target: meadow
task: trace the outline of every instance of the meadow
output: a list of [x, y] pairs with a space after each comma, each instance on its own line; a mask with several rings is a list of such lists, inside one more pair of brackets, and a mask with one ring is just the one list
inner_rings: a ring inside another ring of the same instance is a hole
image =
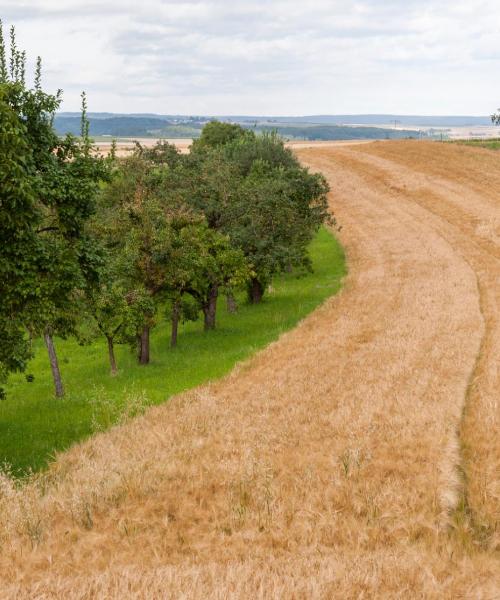
[[142, 411], [146, 405], [162, 403], [175, 394], [224, 375], [237, 363], [277, 338], [339, 289], [341, 280], [345, 273], [345, 263], [342, 248], [329, 231], [322, 228], [310, 246], [314, 272], [301, 276], [291, 273], [277, 277], [261, 305], [248, 305], [243, 291], [237, 297], [239, 308], [237, 315], [227, 312], [224, 296], [219, 299], [217, 330], [202, 332], [202, 320], [186, 323], [180, 326], [177, 349], [169, 348], [170, 325], [164, 315], [159, 315], [159, 322], [151, 334], [151, 365], [139, 366], [129, 346], [116, 346], [119, 375], [111, 378], [105, 341], [101, 339], [82, 347], [73, 339], [55, 339], [67, 395], [62, 399], [55, 399], [46, 350], [41, 341], [35, 342], [35, 356], [24, 374], [13, 375], [7, 387], [7, 399], [0, 403], [0, 463], [6, 463], [16, 476], [44, 468], [54, 455], [95, 432], [106, 429], [122, 419]]

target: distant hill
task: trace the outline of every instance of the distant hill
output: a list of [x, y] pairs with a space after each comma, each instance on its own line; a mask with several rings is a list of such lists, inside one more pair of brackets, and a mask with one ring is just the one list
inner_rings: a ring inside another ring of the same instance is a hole
[[[199, 136], [203, 125], [195, 121], [180, 123], [161, 118], [148, 116], [96, 116], [89, 114], [90, 135], [94, 137], [102, 136], [119, 137], [141, 137], [190, 138]], [[79, 135], [81, 130], [81, 123], [80, 116], [74, 116], [66, 114], [60, 114], [55, 117], [54, 126], [58, 134], [63, 135], [70, 133], [74, 135]]]
[[[423, 115], [369, 114], [319, 115], [302, 116], [236, 115], [203, 116], [195, 115], [190, 116], [184, 115], [165, 115], [149, 113], [141, 114], [137, 113], [127, 114], [101, 113], [89, 113], [89, 117], [93, 120], [99, 119], [124, 118], [142, 119], [149, 118], [178, 124], [192, 122], [202, 123], [214, 118], [226, 121], [241, 123], [319, 124], [326, 125], [387, 125], [396, 122], [399, 127], [432, 127], [441, 128], [452, 127], [485, 126], [491, 125], [491, 120], [489, 116], [461, 116], [447, 115], [443, 116]], [[59, 113], [58, 118], [65, 117], [79, 118], [79, 113], [71, 112]]]
[[470, 126], [491, 125], [491, 118], [488, 116], [431, 116], [380, 114], [366, 115], [324, 115], [296, 117], [271, 117], [269, 118], [278, 123], [284, 122], [289, 123], [295, 122], [300, 123], [325, 124], [350, 125], [385, 125], [396, 122], [399, 127], [433, 127], [440, 128]]
[[[362, 126], [353, 126], [310, 121], [314, 117], [292, 118], [288, 122], [285, 118], [249, 117], [218, 117], [224, 120], [235, 122], [259, 132], [275, 130], [285, 138], [309, 140], [393, 139], [397, 139], [418, 136], [418, 132], [411, 130]], [[198, 138], [202, 129], [211, 117], [199, 117], [148, 115], [111, 115], [107, 113], [89, 113], [90, 135], [94, 137], [106, 136], [120, 138], [140, 138], [144, 137], [173, 138]], [[57, 132], [61, 135], [68, 133], [79, 136], [81, 125], [80, 116], [76, 113], [61, 113], [56, 116], [54, 124]]]

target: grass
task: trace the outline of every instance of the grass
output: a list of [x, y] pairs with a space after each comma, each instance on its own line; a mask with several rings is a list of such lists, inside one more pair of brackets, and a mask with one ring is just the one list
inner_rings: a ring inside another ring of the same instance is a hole
[[474, 147], [480, 147], [493, 150], [500, 150], [500, 138], [491, 138], [493, 139], [482, 140], [484, 139], [461, 140], [454, 141], [451, 143], [456, 143], [462, 145], [466, 145]]
[[226, 374], [235, 364], [276, 339], [283, 332], [291, 328], [324, 300], [338, 291], [345, 271], [345, 262], [342, 248], [329, 232], [321, 230], [311, 245], [310, 250], [315, 272], [304, 276], [289, 274], [278, 277], [273, 283], [272, 290], [258, 306], [246, 305], [243, 294], [238, 299], [240, 306], [237, 315], [227, 313], [223, 297], [219, 300], [217, 330], [207, 333], [201, 332], [201, 321], [180, 326], [178, 348], [169, 349], [170, 326], [162, 319], [151, 334], [151, 365], [140, 367], [128, 347], [116, 347], [119, 375], [110, 377], [105, 343], [102, 339], [82, 348], [75, 340], [55, 340], [66, 392], [64, 400], [56, 400], [53, 396], [53, 386], [46, 352], [41, 342], [35, 343], [36, 354], [25, 373], [34, 375], [34, 382], [28, 382], [24, 373], [12, 377], [7, 387], [7, 399], [0, 403], [0, 462], [11, 466], [13, 474], [18, 475], [44, 468], [56, 452], [63, 450], [99, 429], [105, 429], [115, 422], [126, 404], [143, 397], [148, 404], [160, 404], [175, 394]]

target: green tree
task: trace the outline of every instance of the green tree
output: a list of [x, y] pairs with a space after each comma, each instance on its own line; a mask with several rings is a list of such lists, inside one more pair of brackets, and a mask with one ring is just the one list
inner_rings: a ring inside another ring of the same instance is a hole
[[98, 235], [103, 242], [115, 265], [115, 276], [124, 290], [126, 299], [132, 311], [139, 360], [140, 364], [148, 364], [150, 359], [149, 346], [150, 329], [155, 325], [158, 305], [165, 288], [165, 266], [156, 258], [163, 245], [168, 242], [168, 218], [159, 201], [154, 170], [150, 162], [142, 156], [142, 152], [139, 147], [133, 156], [121, 161], [114, 178], [105, 191], [94, 224], [99, 231]]
[[249, 285], [249, 298], [252, 303], [260, 302], [267, 284], [277, 272], [294, 268], [311, 268], [306, 248], [322, 222], [335, 223], [328, 210], [327, 194], [330, 188], [322, 175], [309, 173], [274, 132], [257, 136], [249, 132], [208, 151], [194, 153], [188, 160], [193, 173], [189, 179], [192, 184], [187, 201], [205, 214], [211, 227], [229, 236], [232, 243], [243, 251], [255, 273]]
[[[30, 350], [26, 335], [25, 324], [22, 318], [22, 311], [26, 303], [36, 297], [36, 258], [40, 251], [33, 220], [36, 200], [35, 185], [32, 166], [32, 154], [26, 139], [26, 128], [14, 110], [6, 100], [6, 90], [4, 85], [0, 84], [0, 282], [0, 335], [2, 339], [0, 346], [0, 383], [5, 380], [9, 372], [23, 370], [30, 355]], [[5, 67], [5, 61], [0, 60], [0, 77]]]
[[234, 247], [231, 243], [229, 237], [212, 229], [205, 224], [190, 230], [186, 230], [186, 239], [191, 247], [194, 258], [189, 285], [186, 290], [199, 304], [204, 316], [204, 331], [214, 329], [216, 325], [216, 312], [218, 296], [221, 290], [228, 292], [245, 284], [251, 277], [253, 273], [242, 251]]
[[[85, 224], [94, 211], [99, 182], [107, 176], [107, 161], [92, 152], [85, 112], [82, 116], [82, 139], [68, 136], [62, 140], [58, 138], [52, 126], [54, 115], [61, 102], [61, 92], [54, 95], [43, 92], [41, 86], [41, 62], [38, 58], [33, 89], [27, 88], [25, 81], [25, 54], [17, 49], [14, 29], [11, 29], [10, 59], [8, 67], [3, 34], [0, 38], [0, 99], [5, 116], [5, 144], [9, 137], [19, 151], [18, 172], [11, 161], [2, 186], [2, 205], [4, 193], [10, 200], [3, 206], [10, 214], [11, 224], [4, 227], [2, 233], [5, 265], [11, 274], [9, 286], [17, 298], [15, 302], [2, 307], [2, 320], [9, 319], [16, 324], [16, 357], [27, 356], [21, 348], [28, 346], [28, 341], [22, 331], [27, 329], [31, 335], [43, 334], [49, 354], [57, 396], [62, 396], [64, 392], [52, 335], [70, 335], [75, 331], [76, 315], [75, 305], [85, 286], [94, 279], [99, 258], [98, 253], [85, 234]], [[4, 372], [11, 371], [14, 363], [7, 358], [2, 363]], [[17, 177], [22, 184], [17, 193], [12, 187], [13, 178]], [[17, 368], [24, 368], [24, 360], [16, 360]], [[4, 160], [9, 161], [8, 151], [3, 149]], [[4, 249], [10, 245], [15, 253]], [[12, 324], [8, 329], [13, 336]]]
[[225, 145], [230, 142], [253, 134], [239, 125], [213, 120], [206, 124], [203, 129], [200, 138], [193, 142], [193, 151], [199, 151], [208, 148], [214, 148]]
[[186, 183], [188, 173], [180, 163], [178, 156], [158, 145], [157, 149], [145, 152], [139, 146], [132, 157], [121, 162], [119, 174], [106, 191], [100, 212], [96, 220], [107, 238], [107, 245], [115, 254], [121, 279], [128, 290], [140, 290], [150, 301], [144, 321], [137, 315], [140, 363], [147, 364], [149, 330], [155, 324], [159, 308], [167, 301], [171, 306], [172, 333], [171, 345], [176, 346], [178, 322], [182, 318], [194, 318], [192, 303], [186, 301], [187, 294], [195, 299], [204, 315], [205, 329], [215, 328], [215, 312], [219, 288], [227, 289], [243, 283], [249, 275], [249, 269], [242, 252], [231, 246], [228, 237], [209, 227], [203, 214], [186, 204], [186, 195], [191, 188]]
[[115, 376], [118, 371], [114, 347], [117, 340], [121, 341], [126, 338], [127, 329], [132, 321], [134, 316], [125, 291], [118, 280], [113, 277], [109, 270], [106, 274], [102, 271], [100, 284], [89, 289], [86, 298], [88, 310], [94, 321], [99, 331], [106, 338], [111, 375]]
[[237, 202], [231, 205], [228, 215], [228, 232], [235, 246], [241, 248], [253, 268], [255, 274], [248, 286], [249, 299], [253, 304], [261, 301], [267, 285], [275, 274], [295, 268], [311, 269], [308, 253], [308, 245], [322, 223], [329, 219], [326, 195], [329, 187], [322, 175], [308, 173], [306, 169], [299, 166], [287, 169], [283, 167], [272, 168], [267, 162], [257, 160], [240, 188]]
[[275, 132], [265, 132], [259, 135], [248, 132], [248, 135], [229, 142], [223, 146], [223, 150], [226, 158], [236, 169], [240, 176], [244, 177], [248, 176], [256, 160], [267, 163], [270, 167], [295, 168], [301, 165], [291, 149], [286, 147], [282, 138]]

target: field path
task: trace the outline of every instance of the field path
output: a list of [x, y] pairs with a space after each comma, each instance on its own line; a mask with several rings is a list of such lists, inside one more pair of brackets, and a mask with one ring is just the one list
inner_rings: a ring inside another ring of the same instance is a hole
[[500, 159], [493, 152], [444, 144], [413, 142], [386, 142], [361, 145], [302, 148], [295, 150], [303, 162], [324, 173], [332, 186], [331, 203], [342, 229], [340, 236], [347, 252], [349, 271], [343, 291], [257, 356], [236, 368], [227, 378], [174, 399], [169, 405], [152, 409], [146, 416], [75, 447], [60, 457], [48, 475], [19, 492], [5, 484], [0, 490], [0, 579], [5, 582], [4, 598], [166, 598], [454, 598], [492, 599], [500, 597], [500, 406]]

